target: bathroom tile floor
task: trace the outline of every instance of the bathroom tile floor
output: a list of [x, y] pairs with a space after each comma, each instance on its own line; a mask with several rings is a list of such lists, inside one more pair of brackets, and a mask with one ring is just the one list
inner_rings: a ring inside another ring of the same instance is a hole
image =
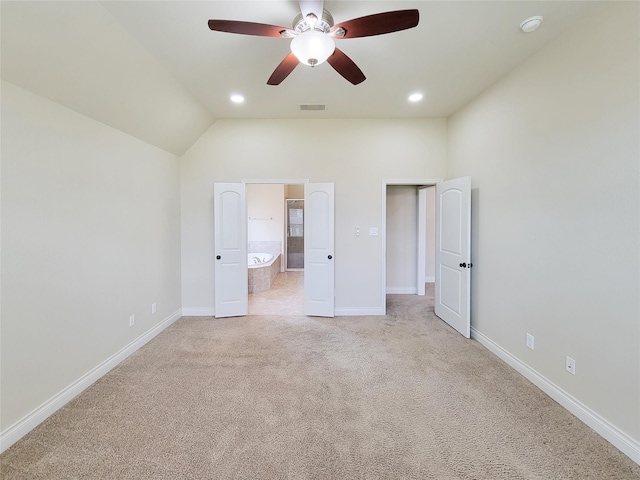
[[304, 293], [303, 280], [304, 272], [300, 271], [280, 272], [269, 290], [254, 294], [250, 294], [248, 298], [248, 315], [304, 315], [303, 300]]

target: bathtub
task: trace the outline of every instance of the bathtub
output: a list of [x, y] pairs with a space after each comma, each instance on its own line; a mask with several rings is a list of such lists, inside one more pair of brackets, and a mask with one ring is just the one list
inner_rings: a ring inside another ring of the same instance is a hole
[[267, 253], [250, 253], [248, 256], [248, 293], [251, 294], [262, 292], [270, 289], [273, 282], [280, 272], [281, 266], [281, 258], [280, 254], [274, 255]]

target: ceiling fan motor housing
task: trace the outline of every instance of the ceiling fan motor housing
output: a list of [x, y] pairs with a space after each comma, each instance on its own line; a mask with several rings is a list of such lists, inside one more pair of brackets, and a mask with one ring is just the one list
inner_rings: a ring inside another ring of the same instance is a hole
[[315, 20], [312, 24], [307, 18], [303, 18], [302, 13], [300, 13], [293, 19], [293, 30], [299, 34], [312, 29], [327, 34], [334, 25], [334, 20], [331, 14], [325, 9], [323, 9], [322, 19], [315, 19], [315, 15], [311, 15]]

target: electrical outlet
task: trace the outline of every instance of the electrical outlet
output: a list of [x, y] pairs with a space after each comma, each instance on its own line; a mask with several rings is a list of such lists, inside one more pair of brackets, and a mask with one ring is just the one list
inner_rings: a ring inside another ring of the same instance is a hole
[[135, 325], [135, 315], [131, 315], [129, 318], [129, 326], [132, 327]]
[[570, 373], [574, 375], [576, 374], [576, 363], [574, 359], [568, 356], [566, 356], [566, 370]]
[[526, 347], [527, 347], [532, 350], [534, 350], [534, 336], [528, 333], [526, 335]]
[[151, 304], [151, 314], [155, 314], [157, 311], [157, 305], [155, 302]]

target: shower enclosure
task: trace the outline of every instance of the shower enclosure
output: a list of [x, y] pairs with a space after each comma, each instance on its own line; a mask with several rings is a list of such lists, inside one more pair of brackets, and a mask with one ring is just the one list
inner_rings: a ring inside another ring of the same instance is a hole
[[287, 199], [286, 204], [287, 237], [286, 242], [286, 270], [300, 270], [304, 268], [304, 200], [300, 199]]

